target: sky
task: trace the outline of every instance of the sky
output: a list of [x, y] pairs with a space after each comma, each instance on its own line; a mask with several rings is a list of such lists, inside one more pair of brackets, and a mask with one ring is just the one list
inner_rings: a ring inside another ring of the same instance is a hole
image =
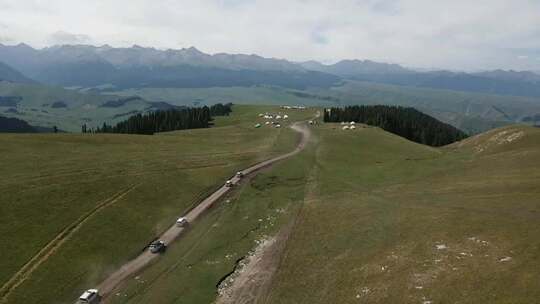
[[137, 45], [162, 49], [176, 49], [194, 46], [205, 53], [233, 53], [256, 54], [266, 57], [282, 58], [294, 61], [317, 60], [326, 63], [333, 63], [343, 59], [364, 59], [401, 64], [410, 67], [429, 69], [471, 70], [504, 69], [540, 71], [540, 0], [263, 0], [84, 0], [0, 0], [0, 43], [9, 45], [23, 43], [39, 48], [57, 44], [107, 44], [117, 47]]

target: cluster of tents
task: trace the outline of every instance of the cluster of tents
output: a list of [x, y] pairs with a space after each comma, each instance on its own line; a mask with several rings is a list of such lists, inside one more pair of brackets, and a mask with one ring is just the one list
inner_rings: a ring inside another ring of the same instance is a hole
[[356, 123], [353, 121], [349, 122], [351, 123], [343, 122], [341, 123], [342, 127], [342, 130], [355, 130], [356, 128]]
[[[276, 128], [281, 128], [281, 124], [276, 121], [281, 120], [285, 120], [289, 118], [290, 117], [286, 114], [273, 114], [267, 113], [263, 114], [261, 112], [258, 116], [267, 120], [264, 124], [267, 125], [271, 125]], [[261, 123], [257, 123], [254, 127], [259, 129], [262, 125]]]

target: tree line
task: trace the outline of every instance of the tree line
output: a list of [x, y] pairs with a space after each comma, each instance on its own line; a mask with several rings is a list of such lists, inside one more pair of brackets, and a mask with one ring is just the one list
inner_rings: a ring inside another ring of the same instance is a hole
[[155, 133], [186, 129], [209, 128], [212, 124], [213, 116], [218, 116], [229, 115], [232, 110], [232, 103], [226, 104], [217, 104], [210, 107], [206, 106], [202, 107], [171, 109], [145, 113], [145, 114], [140, 113], [132, 116], [125, 120], [114, 125], [110, 125], [106, 123], [99, 127], [93, 128], [89, 128], [85, 123], [82, 127], [82, 133], [113, 133], [136, 134], [144, 134], [151, 135]]
[[232, 103], [225, 103], [227, 104], [217, 103], [219, 104], [212, 105], [210, 108], [210, 115], [213, 116], [228, 116], [232, 111]]
[[432, 146], [442, 146], [469, 137], [466, 133], [452, 126], [442, 122], [413, 108], [406, 107], [379, 105], [373, 106], [349, 106], [342, 108], [333, 108], [325, 109], [324, 114], [324, 122], [356, 122], [379, 127], [387, 131], [406, 138], [415, 142]]

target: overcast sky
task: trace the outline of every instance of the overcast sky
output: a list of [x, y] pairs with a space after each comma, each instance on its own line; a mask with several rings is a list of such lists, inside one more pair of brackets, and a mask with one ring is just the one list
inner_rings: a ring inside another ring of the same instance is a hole
[[314, 60], [330, 63], [343, 59], [368, 59], [402, 64], [410, 67], [429, 68], [444, 68], [458, 70], [475, 70], [499, 68], [523, 70], [540, 70], [540, 0], [270, 0], [266, 1], [246, 0], [60, 0], [0, 0], [0, 43], [7, 44], [27, 43], [37, 48], [57, 44], [109, 44], [113, 46], [130, 46], [134, 44], [159, 48], [180, 48], [194, 46], [207, 53], [253, 53], [268, 57], [284, 58], [295, 61]]

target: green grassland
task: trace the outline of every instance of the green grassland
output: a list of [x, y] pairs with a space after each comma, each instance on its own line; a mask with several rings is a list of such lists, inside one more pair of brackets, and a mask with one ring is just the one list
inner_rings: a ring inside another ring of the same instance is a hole
[[[533, 303], [539, 298], [540, 261], [540, 129], [526, 126], [510, 126], [490, 131], [443, 148], [432, 148], [414, 143], [376, 128], [360, 127], [354, 131], [344, 131], [336, 124], [314, 125], [312, 140], [304, 151], [245, 181], [192, 226], [161, 258], [120, 287], [110, 301], [114, 303], [210, 303], [216, 298], [216, 283], [234, 269], [237, 260], [257, 246], [257, 241], [274, 236], [294, 223], [269, 289], [258, 303]], [[0, 265], [0, 282], [4, 282], [26, 261], [55, 236], [108, 198], [127, 191], [119, 200], [94, 214], [11, 295], [8, 303], [69, 303], [83, 289], [93, 286], [131, 257], [136, 256], [145, 245], [173, 222], [176, 217], [238, 169], [255, 162], [293, 149], [297, 135], [287, 129], [253, 128], [258, 113], [277, 111], [275, 107], [235, 106], [233, 116], [217, 118], [217, 128], [174, 132], [152, 136], [114, 135], [0, 135], [1, 164], [8, 174], [3, 175], [0, 214], [0, 245], [7, 250]], [[309, 118], [315, 113], [311, 111], [290, 111], [291, 121]]]
[[361, 129], [356, 132], [344, 132], [327, 124], [316, 131], [319, 137], [315, 162], [317, 177], [313, 182], [317, 191], [312, 193], [288, 242], [281, 265], [265, 303], [535, 303], [540, 295], [540, 238], [540, 128], [514, 126], [496, 130], [441, 149], [435, 149], [415, 144], [373, 128]]
[[[265, 126], [259, 129], [252, 128], [254, 124], [261, 121], [257, 114], [266, 111], [283, 111], [275, 107], [235, 106], [231, 116], [217, 118], [215, 128], [173, 132], [151, 136], [138, 135], [80, 134], [50, 134], [0, 135], [1, 166], [4, 174], [0, 177], [0, 246], [4, 248], [0, 262], [0, 287], [4, 284], [48, 243], [53, 248], [45, 253], [46, 257], [7, 298], [8, 303], [71, 303], [81, 290], [93, 286], [143, 249], [145, 245], [170, 226], [176, 217], [182, 214], [214, 189], [222, 185], [223, 181], [237, 170], [262, 160], [294, 149], [298, 135], [288, 128], [277, 129]], [[289, 110], [290, 120], [302, 120], [314, 116], [314, 110], [297, 111]]]
[[[229, 197], [230, 202], [222, 202], [200, 221], [161, 260], [133, 278], [118, 290], [112, 303], [210, 303], [216, 297], [216, 283], [234, 268], [235, 261], [257, 246], [256, 241], [275, 235], [293, 219], [296, 223], [287, 242], [278, 271], [272, 280], [270, 291], [256, 303], [534, 303], [540, 294], [536, 287], [540, 278], [540, 148], [540, 129], [524, 126], [513, 126], [495, 130], [443, 148], [433, 148], [417, 144], [375, 128], [361, 128], [355, 131], [342, 131], [339, 125], [326, 124], [313, 127], [314, 137], [305, 151], [260, 175], [244, 185]], [[287, 210], [277, 215], [276, 210]]]

